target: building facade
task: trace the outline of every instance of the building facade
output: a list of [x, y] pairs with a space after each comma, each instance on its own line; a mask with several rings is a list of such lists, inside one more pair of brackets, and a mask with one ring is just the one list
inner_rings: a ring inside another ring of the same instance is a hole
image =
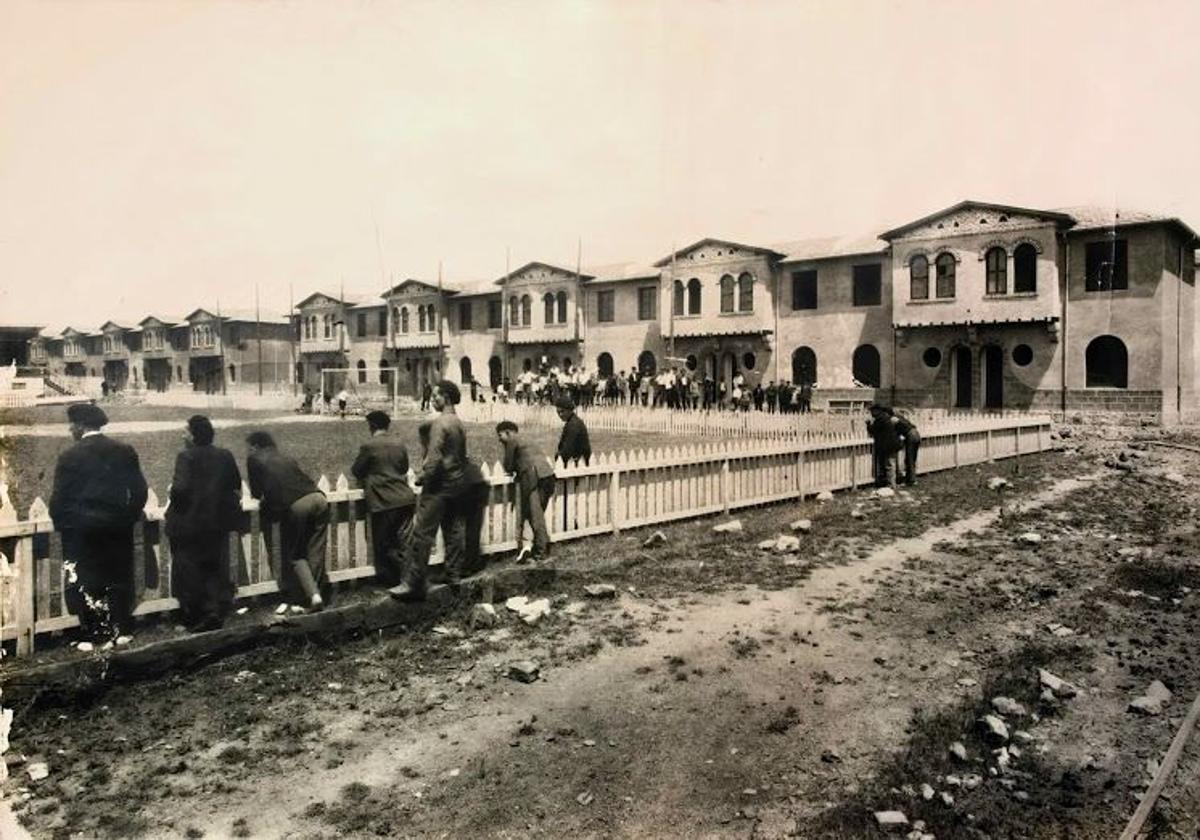
[[[811, 239], [766, 245], [707, 238], [649, 263], [572, 269], [537, 260], [481, 285], [408, 279], [381, 293], [349, 296], [316, 292], [298, 303], [288, 324], [261, 324], [271, 348], [261, 374], [279, 382], [280, 358], [299, 384], [317, 391], [336, 382], [417, 396], [425, 384], [444, 377], [493, 388], [543, 364], [581, 367], [601, 374], [681, 368], [721, 381], [814, 383], [817, 403], [877, 399], [905, 406], [969, 409], [1102, 410], [1155, 413], [1170, 421], [1196, 408], [1197, 342], [1195, 292], [1196, 234], [1178, 218], [1084, 208], [1047, 210], [965, 201], [894, 229], [858, 238]], [[162, 388], [185, 382], [195, 390], [218, 390], [254, 380], [258, 367], [249, 322], [217, 315], [198, 310], [178, 321], [151, 316], [131, 328], [110, 321], [93, 334], [70, 329], [53, 338], [38, 336], [29, 343], [30, 362], [55, 370]], [[321, 375], [332, 367], [343, 379]]]

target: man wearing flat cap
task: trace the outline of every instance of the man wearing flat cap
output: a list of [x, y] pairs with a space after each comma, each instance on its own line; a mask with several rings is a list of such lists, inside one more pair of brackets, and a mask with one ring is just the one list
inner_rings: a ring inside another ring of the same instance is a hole
[[390, 432], [390, 416], [382, 411], [374, 410], [365, 415], [370, 437], [361, 447], [350, 470], [364, 491], [364, 497], [370, 517], [371, 537], [377, 582], [390, 587], [400, 583], [402, 570], [402, 538], [412, 520], [416, 497], [408, 482], [409, 460], [405, 445]]
[[58, 456], [49, 510], [56, 529], [61, 533], [65, 560], [69, 563], [65, 596], [68, 609], [78, 617], [85, 639], [97, 642], [116, 641], [130, 631], [134, 606], [133, 525], [141, 519], [148, 493], [136, 450], [101, 433], [108, 420], [103, 410], [92, 404], [69, 405], [66, 416], [76, 443]]

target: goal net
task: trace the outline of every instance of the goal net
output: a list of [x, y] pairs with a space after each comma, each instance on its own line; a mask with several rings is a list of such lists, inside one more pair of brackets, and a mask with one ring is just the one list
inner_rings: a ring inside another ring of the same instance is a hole
[[363, 413], [376, 409], [389, 410], [394, 417], [398, 407], [397, 384], [399, 375], [398, 368], [383, 366], [348, 368], [325, 368], [321, 374], [321, 392], [319, 396], [320, 405], [316, 406], [317, 410], [339, 411], [339, 397], [345, 396], [346, 412]]

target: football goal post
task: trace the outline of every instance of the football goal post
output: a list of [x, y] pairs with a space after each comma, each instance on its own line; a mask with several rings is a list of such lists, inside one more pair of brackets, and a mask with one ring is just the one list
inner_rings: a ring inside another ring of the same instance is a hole
[[387, 366], [363, 367], [350, 368], [325, 368], [321, 373], [321, 406], [337, 412], [339, 394], [345, 393], [347, 412], [364, 413], [376, 409], [390, 410], [392, 417], [397, 416], [399, 403], [398, 392], [399, 368]]

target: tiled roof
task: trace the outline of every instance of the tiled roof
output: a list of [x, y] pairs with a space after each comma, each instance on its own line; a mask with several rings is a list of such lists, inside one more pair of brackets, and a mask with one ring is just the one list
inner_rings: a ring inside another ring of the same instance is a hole
[[889, 248], [888, 243], [873, 234], [856, 236], [813, 238], [780, 243], [772, 247], [787, 255], [782, 262], [797, 262], [858, 255], [883, 253]]
[[498, 295], [500, 291], [495, 280], [461, 280], [445, 284], [445, 289], [459, 297], [483, 295]]
[[680, 321], [676, 320], [674, 326], [674, 334], [675, 338], [710, 337], [748, 335], [763, 335], [770, 334], [772, 330], [759, 324], [749, 323], [713, 324], [709, 321]]
[[1075, 221], [1074, 230], [1101, 228], [1109, 228], [1126, 224], [1137, 224], [1168, 221], [1173, 221], [1174, 217], [1166, 215], [1109, 206], [1079, 206], [1059, 209], [1059, 211], [1072, 217]]
[[585, 270], [595, 278], [592, 282], [598, 283], [648, 279], [660, 277], [661, 269], [647, 263], [635, 262], [620, 262], [594, 266], [590, 266]]

